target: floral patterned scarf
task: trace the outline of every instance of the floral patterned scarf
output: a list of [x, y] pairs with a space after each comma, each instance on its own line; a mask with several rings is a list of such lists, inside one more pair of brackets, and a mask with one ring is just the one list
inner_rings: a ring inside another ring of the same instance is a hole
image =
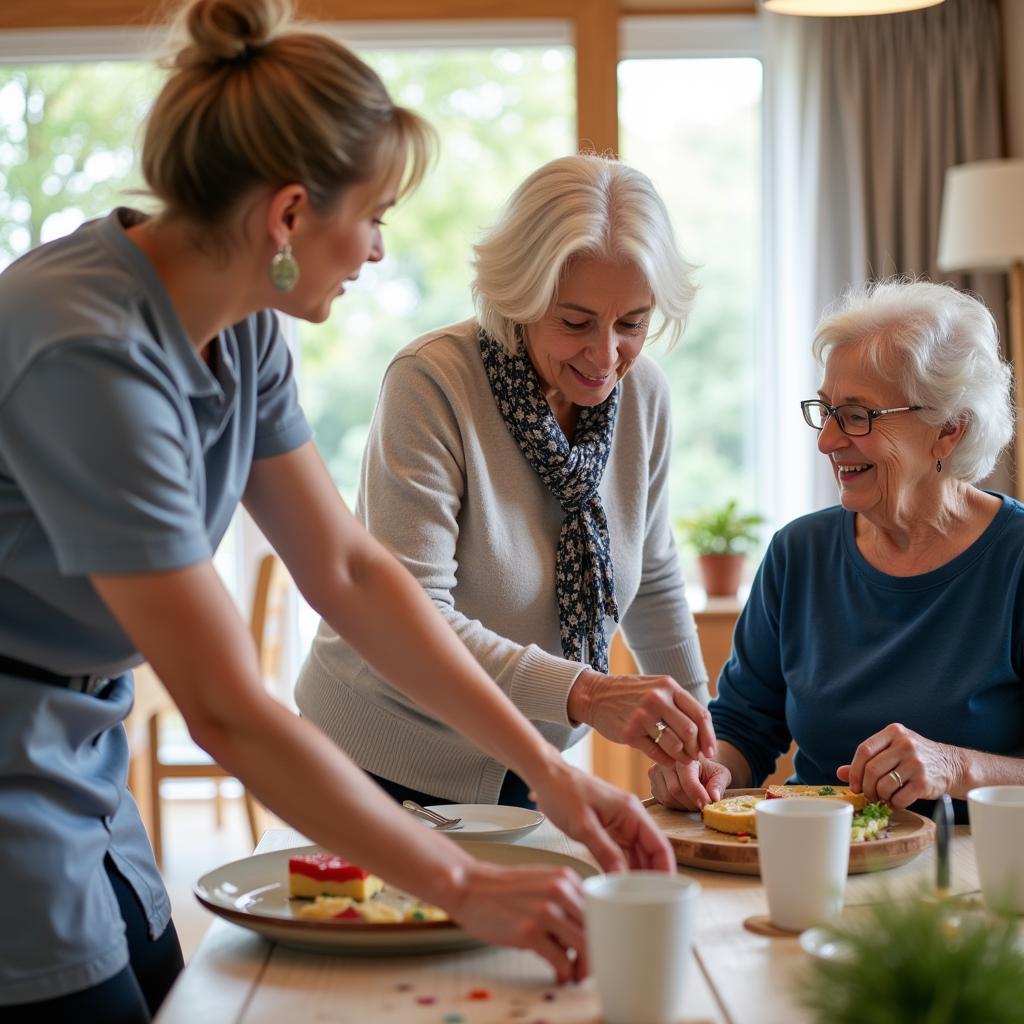
[[479, 341], [483, 362], [498, 410], [529, 464], [544, 482], [565, 512], [558, 543], [556, 578], [562, 653], [567, 659], [589, 663], [600, 672], [608, 672], [608, 639], [603, 625], [606, 615], [618, 620], [608, 526], [598, 490], [610, 452], [619, 399], [619, 385], [600, 406], [582, 407], [571, 446], [549, 407], [528, 354], [522, 348], [515, 355], [481, 329]]

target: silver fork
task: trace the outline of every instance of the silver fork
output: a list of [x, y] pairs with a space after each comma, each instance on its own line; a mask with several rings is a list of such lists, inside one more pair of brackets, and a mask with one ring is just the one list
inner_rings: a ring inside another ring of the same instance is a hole
[[448, 818], [411, 800], [404, 800], [402, 806], [408, 811], [434, 825], [435, 829], [448, 831], [462, 829], [461, 818]]

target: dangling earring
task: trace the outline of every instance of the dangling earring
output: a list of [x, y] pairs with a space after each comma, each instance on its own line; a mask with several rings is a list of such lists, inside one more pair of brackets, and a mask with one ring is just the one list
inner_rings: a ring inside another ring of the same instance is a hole
[[298, 264], [293, 254], [289, 243], [284, 243], [272, 257], [270, 268], [270, 279], [275, 289], [282, 292], [288, 292], [294, 288], [300, 276]]
[[942, 464], [941, 459], [936, 459], [936, 472], [941, 474], [942, 470]]

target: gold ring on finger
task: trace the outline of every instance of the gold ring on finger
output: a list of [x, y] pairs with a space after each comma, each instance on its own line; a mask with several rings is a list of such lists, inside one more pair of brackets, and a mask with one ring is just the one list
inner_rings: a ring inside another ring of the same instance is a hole
[[898, 791], [904, 784], [902, 778], [897, 770], [895, 768], [887, 772], [894, 782]]
[[656, 724], [655, 727], [657, 731], [656, 736], [652, 737], [652, 739], [655, 745], [659, 745], [666, 730], [668, 728], [667, 723], [660, 719]]

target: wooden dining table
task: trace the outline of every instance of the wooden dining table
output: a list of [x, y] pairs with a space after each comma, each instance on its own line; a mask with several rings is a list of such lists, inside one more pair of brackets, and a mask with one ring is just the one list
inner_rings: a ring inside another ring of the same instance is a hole
[[[557, 986], [549, 966], [533, 952], [494, 947], [406, 956], [367, 957], [300, 951], [271, 941], [219, 918], [213, 922], [155, 1020], [159, 1024], [265, 1024], [370, 1024], [498, 1024], [598, 1024], [602, 1019], [593, 981]], [[680, 872], [701, 884], [694, 944], [687, 971], [685, 1024], [801, 1024], [812, 1020], [799, 998], [800, 979], [813, 963], [795, 936], [770, 936], [749, 930], [768, 910], [760, 878], [680, 867]], [[848, 877], [845, 914], [872, 902], [918, 891], [934, 882], [936, 866], [934, 845], [911, 861], [885, 871]], [[967, 894], [979, 888], [969, 829], [958, 825], [951, 846], [952, 892]], [[519, 843], [592, 861], [586, 851], [547, 822]], [[256, 852], [269, 852], [307, 844], [294, 830], [278, 829], [265, 832]]]

